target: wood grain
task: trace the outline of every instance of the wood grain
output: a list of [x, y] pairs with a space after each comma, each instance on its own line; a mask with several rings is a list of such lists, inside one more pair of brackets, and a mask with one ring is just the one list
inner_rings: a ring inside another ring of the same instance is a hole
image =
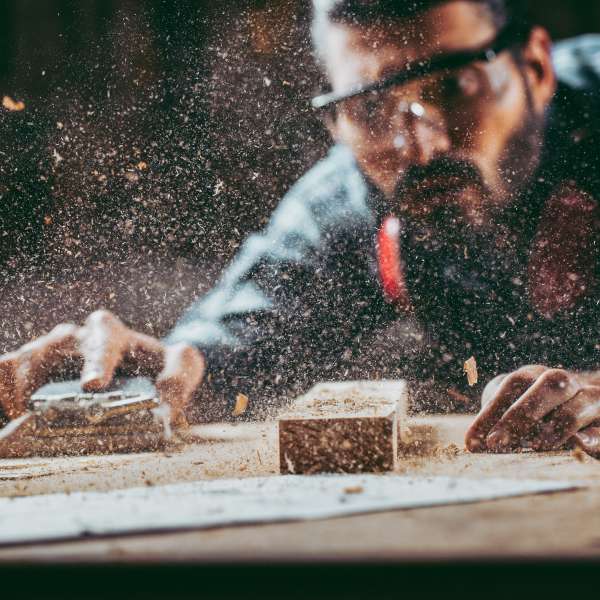
[[285, 474], [347, 473], [385, 472], [395, 469], [398, 452], [399, 415], [404, 413], [408, 401], [406, 385], [402, 382], [342, 382], [317, 385], [304, 396], [300, 398], [279, 418], [279, 455], [280, 473]]

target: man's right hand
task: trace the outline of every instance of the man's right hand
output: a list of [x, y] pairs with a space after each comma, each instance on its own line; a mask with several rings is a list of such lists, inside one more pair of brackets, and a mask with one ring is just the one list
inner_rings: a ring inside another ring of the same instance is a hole
[[49, 333], [0, 358], [0, 404], [9, 419], [13, 419], [24, 413], [31, 394], [46, 383], [57, 377], [66, 379], [79, 369], [83, 389], [87, 392], [101, 391], [109, 386], [117, 369], [123, 374], [148, 376], [154, 379], [161, 400], [171, 406], [171, 419], [177, 419], [185, 406], [190, 402], [195, 391], [201, 383], [205, 368], [204, 358], [196, 348], [185, 344], [165, 345], [157, 339], [129, 329], [113, 314], [103, 309], [91, 314], [81, 327], [70, 324], [58, 325]]

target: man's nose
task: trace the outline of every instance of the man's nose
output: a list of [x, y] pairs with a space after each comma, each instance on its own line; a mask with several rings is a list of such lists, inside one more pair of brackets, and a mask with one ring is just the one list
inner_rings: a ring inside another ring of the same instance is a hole
[[427, 165], [436, 155], [447, 153], [451, 148], [451, 141], [444, 123], [442, 119], [438, 119], [422, 105], [419, 105], [420, 109], [410, 113], [408, 121], [408, 141], [407, 156], [413, 164], [422, 165]]

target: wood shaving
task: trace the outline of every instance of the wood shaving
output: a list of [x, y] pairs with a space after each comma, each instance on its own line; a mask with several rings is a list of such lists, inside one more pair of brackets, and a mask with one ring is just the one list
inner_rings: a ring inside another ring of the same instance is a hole
[[288, 456], [287, 453], [286, 453], [284, 457], [288, 468], [289, 472], [293, 474], [295, 473], [295, 468], [293, 463]]
[[8, 96], [4, 96], [2, 100], [2, 106], [7, 110], [13, 112], [19, 112], [24, 110], [26, 106], [24, 102], [20, 101], [16, 101], [12, 99], [12, 98]]
[[464, 372], [466, 373], [469, 386], [473, 386], [473, 385], [477, 384], [478, 380], [477, 366], [475, 358], [471, 356], [464, 364]]
[[586, 454], [581, 448], [577, 447], [572, 452], [572, 457], [576, 460], [581, 463], [585, 463], [587, 455]]
[[239, 416], [245, 413], [247, 409], [249, 401], [249, 397], [241, 393], [236, 396], [235, 406], [232, 413], [233, 417]]

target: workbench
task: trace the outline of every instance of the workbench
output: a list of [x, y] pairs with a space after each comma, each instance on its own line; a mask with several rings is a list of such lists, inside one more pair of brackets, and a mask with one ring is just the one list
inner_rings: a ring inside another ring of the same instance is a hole
[[[588, 483], [587, 489], [473, 504], [406, 510], [328, 520], [139, 535], [0, 548], [0, 563], [20, 561], [35, 562], [93, 563], [181, 561], [185, 562], [284, 561], [444, 560], [594, 558], [600, 556], [600, 463], [580, 453], [567, 451], [541, 454], [474, 455], [462, 450], [462, 436], [472, 416], [434, 416], [416, 418], [416, 422], [442, 428], [445, 441], [458, 446], [453, 452], [444, 451], [421, 457], [416, 456], [400, 461], [398, 472], [405, 474], [576, 480]], [[0, 497], [89, 490], [99, 491], [204, 479], [274, 475], [278, 474], [277, 422], [203, 425], [193, 428], [194, 442], [166, 452], [131, 455], [0, 461]]]

